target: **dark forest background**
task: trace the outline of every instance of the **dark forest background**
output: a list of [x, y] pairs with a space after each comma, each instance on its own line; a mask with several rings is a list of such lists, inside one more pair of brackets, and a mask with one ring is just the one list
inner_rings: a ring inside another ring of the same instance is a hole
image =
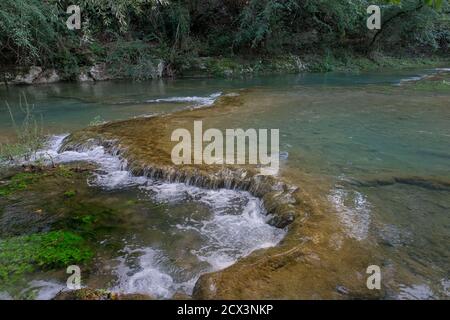
[[[224, 59], [255, 59], [291, 55], [295, 55], [314, 62], [320, 71], [329, 71], [337, 61], [350, 63], [360, 57], [371, 59], [385, 55], [401, 57], [425, 57], [433, 55], [448, 56], [450, 43], [450, 6], [447, 0], [407, 0], [385, 1], [342, 0], [116, 0], [1, 0], [0, 5], [0, 66], [5, 67], [21, 67], [37, 65], [59, 69], [67, 80], [75, 76], [81, 68], [100, 62], [107, 64], [112, 68], [120, 66], [121, 72], [133, 75], [133, 70], [143, 70], [148, 62], [157, 58], [165, 60], [167, 73], [174, 75], [183, 72], [202, 57], [220, 57]], [[382, 9], [382, 29], [369, 31], [366, 26], [367, 8], [371, 4], [379, 4]], [[65, 9], [74, 3], [82, 8], [82, 30], [68, 30], [65, 23], [69, 16]]]

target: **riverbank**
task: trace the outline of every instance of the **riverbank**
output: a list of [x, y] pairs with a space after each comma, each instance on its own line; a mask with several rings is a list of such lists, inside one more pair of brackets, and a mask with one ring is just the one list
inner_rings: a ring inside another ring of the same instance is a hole
[[[369, 57], [350, 54], [329, 54], [325, 56], [308, 55], [304, 56], [290, 55], [285, 55], [270, 57], [263, 56], [257, 57], [208, 57], [188, 59], [175, 70], [162, 58], [151, 58], [143, 65], [124, 65], [118, 70], [116, 65], [100, 61], [94, 63], [90, 66], [82, 67], [72, 74], [66, 74], [61, 70], [36, 66], [25, 68], [3, 67], [0, 85], [24, 85], [47, 84], [62, 82], [93, 82], [120, 79], [138, 81], [152, 79], [194, 77], [219, 78], [231, 78], [254, 77], [264, 75], [275, 75], [326, 72], [367, 72], [386, 69], [397, 70], [420, 68], [431, 68], [444, 66], [450, 62], [447, 56], [422, 56], [412, 57], [408, 56], [398, 57], [388, 56], [381, 54], [373, 54]], [[126, 70], [141, 68], [142, 73], [134, 74]]]

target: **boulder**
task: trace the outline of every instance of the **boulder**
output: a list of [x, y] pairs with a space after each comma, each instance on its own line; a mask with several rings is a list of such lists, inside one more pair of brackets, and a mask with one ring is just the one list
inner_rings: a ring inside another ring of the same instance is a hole
[[161, 78], [163, 77], [163, 73], [165, 68], [165, 64], [164, 60], [160, 59], [159, 58], [159, 62], [157, 66], [156, 75], [155, 73], [156, 78]]
[[108, 74], [106, 64], [104, 63], [98, 63], [100, 64], [96, 64], [90, 68], [89, 73], [92, 78], [96, 81], [102, 81], [111, 79], [110, 75]]
[[294, 56], [292, 57], [297, 68], [299, 73], [307, 71], [308, 67], [298, 56]]
[[89, 73], [82, 71], [84, 72], [81, 72], [78, 76], [78, 81], [81, 82], [91, 82], [95, 80], [90, 76], [90, 74]]
[[18, 74], [14, 80], [13, 81], [14, 84], [32, 84], [39, 76], [42, 72], [42, 68], [37, 66], [31, 66], [27, 73], [23, 74]]
[[49, 69], [40, 73], [37, 77], [33, 82], [34, 83], [39, 84], [43, 84], [54, 83], [60, 81], [60, 77], [58, 73], [57, 73], [55, 69]]

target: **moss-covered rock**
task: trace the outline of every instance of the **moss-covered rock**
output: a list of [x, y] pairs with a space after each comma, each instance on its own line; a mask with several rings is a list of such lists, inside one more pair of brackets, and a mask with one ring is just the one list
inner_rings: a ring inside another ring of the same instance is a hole
[[86, 288], [83, 288], [79, 290], [65, 291], [61, 292], [52, 299], [55, 300], [153, 300], [154, 298], [148, 295], [140, 294], [126, 294], [111, 292], [106, 290], [102, 290]]
[[35, 173], [18, 173], [7, 180], [2, 182], [0, 186], [0, 197], [9, 195], [17, 191], [25, 190], [30, 185], [34, 183], [39, 179], [40, 175]]
[[23, 275], [38, 270], [43, 270], [64, 267], [73, 264], [82, 264], [87, 262], [93, 257], [93, 253], [82, 237], [71, 232], [63, 231], [54, 231], [45, 233], [38, 233], [30, 235], [8, 238], [0, 240], [0, 287], [11, 284], [21, 279]]

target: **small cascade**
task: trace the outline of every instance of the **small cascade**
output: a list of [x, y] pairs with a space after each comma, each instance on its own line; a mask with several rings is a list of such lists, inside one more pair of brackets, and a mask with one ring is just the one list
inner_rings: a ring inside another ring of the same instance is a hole
[[[40, 152], [35, 156], [56, 163], [67, 163], [75, 161], [93, 162], [98, 168], [88, 182], [90, 185], [110, 190], [119, 190], [129, 188], [139, 189], [143, 196], [159, 203], [187, 203], [193, 201], [206, 207], [211, 213], [210, 217], [198, 220], [184, 219], [175, 226], [172, 232], [193, 233], [199, 235], [204, 241], [201, 247], [191, 248], [188, 254], [196, 258], [200, 267], [186, 270], [174, 265], [163, 250], [129, 243], [118, 253], [119, 266], [114, 271], [118, 280], [110, 290], [125, 293], [139, 293], [148, 294], [160, 298], [169, 298], [177, 292], [191, 294], [198, 279], [202, 274], [216, 271], [226, 268], [256, 250], [276, 246], [284, 237], [287, 231], [281, 227], [288, 225], [279, 222], [278, 215], [272, 215], [278, 206], [271, 204], [269, 213], [264, 204], [267, 195], [282, 195], [286, 196], [284, 185], [271, 182], [270, 177], [254, 176], [244, 170], [235, 170], [227, 169], [207, 175], [199, 171], [178, 170], [176, 167], [143, 165], [126, 157], [127, 150], [116, 141], [110, 140], [90, 139], [83, 143], [73, 143], [65, 136], [56, 136], [50, 140], [48, 149]], [[137, 254], [139, 259], [134, 259]]]
[[195, 169], [178, 166], [161, 165], [157, 164], [144, 164], [137, 160], [132, 159], [127, 153], [127, 149], [116, 140], [99, 139], [89, 139], [84, 143], [67, 139], [62, 140], [58, 152], [62, 153], [67, 152], [85, 152], [100, 145], [109, 154], [121, 160], [123, 170], [129, 171], [132, 175], [169, 183], [180, 183], [205, 189], [212, 190], [224, 189], [249, 192], [251, 195], [261, 199], [269, 214], [275, 215], [268, 223], [283, 228], [292, 223], [295, 216], [296, 209], [294, 205], [296, 200], [293, 194], [298, 188], [290, 186], [272, 176], [263, 176], [242, 168], [236, 168], [222, 167], [211, 173]]

